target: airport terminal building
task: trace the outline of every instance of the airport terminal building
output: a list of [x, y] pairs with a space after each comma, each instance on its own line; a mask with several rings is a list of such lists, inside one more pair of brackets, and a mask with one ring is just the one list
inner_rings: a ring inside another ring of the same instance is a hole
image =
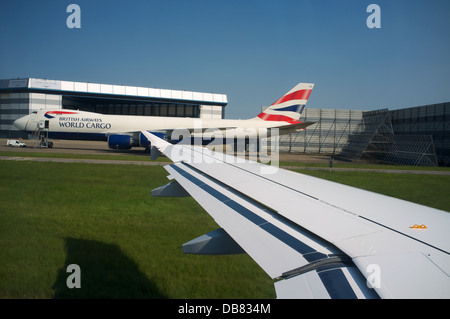
[[[370, 159], [391, 164], [433, 166], [450, 166], [450, 102], [420, 106], [415, 106], [397, 110], [382, 109], [370, 111], [334, 109], [330, 108], [316, 109], [305, 108], [301, 120], [315, 123], [300, 132], [282, 136], [279, 141], [280, 151], [285, 152], [329, 155], [337, 159], [352, 161], [363, 159]], [[0, 80], [0, 138], [28, 138], [13, 126], [13, 121], [38, 109], [71, 109], [106, 114], [184, 117], [219, 119], [224, 118], [227, 96], [223, 94], [207, 93], [131, 86], [65, 81], [30, 78]]]

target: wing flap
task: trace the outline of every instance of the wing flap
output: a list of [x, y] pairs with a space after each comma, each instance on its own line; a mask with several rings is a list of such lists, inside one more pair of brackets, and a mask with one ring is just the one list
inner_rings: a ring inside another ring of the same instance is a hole
[[419, 252], [406, 252], [393, 254], [365, 256], [356, 258], [353, 260], [359, 269], [369, 269], [371, 274], [370, 279], [371, 283], [381, 298], [396, 298], [407, 299], [430, 298], [442, 298], [450, 296], [450, 277], [432, 261], [429, 257]]
[[302, 275], [283, 280], [275, 283], [276, 294], [279, 299], [379, 299], [378, 295], [365, 284], [365, 279], [356, 267], [330, 267], [315, 269]]

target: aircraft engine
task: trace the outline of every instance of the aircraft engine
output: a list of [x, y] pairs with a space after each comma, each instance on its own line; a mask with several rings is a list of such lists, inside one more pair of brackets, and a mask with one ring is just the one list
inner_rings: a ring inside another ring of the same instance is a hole
[[133, 142], [132, 136], [128, 135], [120, 135], [117, 134], [113, 135], [109, 135], [108, 138], [108, 147], [112, 149], [131, 149]]
[[150, 147], [150, 142], [147, 138], [146, 136], [141, 133], [139, 135], [139, 144], [141, 147], [145, 147], [146, 149]]

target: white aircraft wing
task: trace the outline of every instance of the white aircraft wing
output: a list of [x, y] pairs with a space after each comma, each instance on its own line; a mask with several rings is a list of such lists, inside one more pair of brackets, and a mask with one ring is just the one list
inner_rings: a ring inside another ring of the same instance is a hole
[[157, 149], [175, 162], [164, 167], [175, 181], [152, 192], [153, 196], [192, 196], [214, 219], [221, 228], [184, 244], [183, 249], [186, 253], [219, 254], [246, 252], [275, 282], [277, 298], [450, 298], [450, 216], [447, 212], [344, 185], [210, 151], [200, 147], [173, 145], [147, 132], [143, 132], [151, 142], [153, 154]]

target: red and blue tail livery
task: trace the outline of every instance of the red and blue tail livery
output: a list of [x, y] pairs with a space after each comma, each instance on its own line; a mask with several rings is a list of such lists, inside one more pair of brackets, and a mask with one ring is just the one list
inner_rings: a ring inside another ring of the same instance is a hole
[[300, 83], [292, 89], [283, 96], [276, 101], [268, 108], [258, 115], [259, 118], [266, 121], [279, 121], [286, 122], [290, 124], [296, 124], [300, 123], [299, 119], [305, 107], [307, 101], [315, 84], [311, 83]]

